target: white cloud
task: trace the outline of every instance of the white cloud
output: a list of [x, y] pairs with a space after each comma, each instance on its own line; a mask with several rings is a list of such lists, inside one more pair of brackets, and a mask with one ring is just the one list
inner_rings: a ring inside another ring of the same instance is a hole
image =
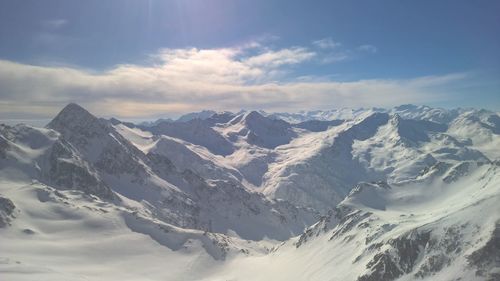
[[288, 49], [284, 49], [277, 51], [270, 51], [254, 56], [247, 58], [243, 63], [253, 66], [270, 67], [274, 68], [289, 64], [297, 64], [306, 61], [310, 59], [316, 55], [315, 53], [307, 50], [308, 49], [297, 47]]
[[147, 66], [131, 64], [119, 65], [108, 71], [100, 73], [93, 73], [72, 67], [48, 66], [35, 66], [0, 60], [0, 118], [52, 117], [67, 102], [77, 102], [99, 115], [135, 118], [144, 117], [153, 117], [167, 113], [174, 114], [204, 109], [229, 110], [248, 109], [285, 110], [320, 109], [348, 106], [390, 106], [405, 103], [417, 103], [428, 102], [445, 97], [443, 92], [436, 89], [463, 79], [463, 75], [430, 76], [406, 80], [364, 80], [348, 82], [341, 82], [312, 76], [306, 79], [288, 77], [280, 79], [287, 72], [290, 65], [302, 63], [317, 55], [301, 47], [277, 50], [269, 50], [251, 55], [243, 47], [218, 49], [163, 49], [153, 56], [154, 63]]
[[341, 43], [335, 41], [331, 38], [322, 38], [324, 39], [317, 40], [312, 42], [312, 44], [319, 48], [324, 49], [333, 49], [338, 47], [341, 46]]

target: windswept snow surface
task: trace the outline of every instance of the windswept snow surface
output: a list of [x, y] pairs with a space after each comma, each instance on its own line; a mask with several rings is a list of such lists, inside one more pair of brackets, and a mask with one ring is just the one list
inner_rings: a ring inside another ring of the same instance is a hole
[[498, 113], [473, 109], [445, 109], [408, 105], [387, 109], [346, 109], [292, 113], [241, 112], [237, 113], [206, 111], [186, 115], [178, 120], [161, 120], [141, 125], [97, 118], [76, 104], [69, 104], [45, 128], [0, 125], [0, 280], [387, 280], [500, 280], [500, 118]]
[[498, 260], [500, 216], [499, 167], [486, 164], [472, 171], [469, 177], [448, 184], [439, 179], [393, 186], [361, 183], [351, 193], [332, 213], [310, 228], [301, 236], [287, 241], [277, 246], [269, 255], [235, 259], [214, 276], [205, 280], [281, 280], [486, 280], [498, 280], [499, 267]]

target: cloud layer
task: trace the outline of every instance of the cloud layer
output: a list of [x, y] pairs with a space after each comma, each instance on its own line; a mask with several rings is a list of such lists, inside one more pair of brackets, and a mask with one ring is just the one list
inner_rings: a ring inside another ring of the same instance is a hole
[[[107, 71], [97, 73], [70, 67], [36, 66], [0, 60], [0, 118], [41, 118], [53, 116], [67, 102], [78, 102], [98, 115], [131, 118], [143, 118], [177, 114], [204, 109], [228, 110], [249, 109], [263, 109], [271, 111], [288, 111], [342, 107], [392, 106], [404, 103], [421, 103], [445, 98], [447, 93], [442, 87], [465, 77], [461, 74], [423, 77], [403, 80], [365, 80], [341, 82], [319, 77], [294, 78], [292, 69], [296, 65], [317, 61], [324, 62], [332, 53], [323, 54], [320, 49], [336, 43], [327, 40], [317, 44], [318, 48], [293, 47], [274, 50], [255, 44], [248, 44], [243, 47], [212, 49], [164, 49], [153, 55], [150, 65], [118, 65]], [[343, 53], [338, 53], [339, 59]]]

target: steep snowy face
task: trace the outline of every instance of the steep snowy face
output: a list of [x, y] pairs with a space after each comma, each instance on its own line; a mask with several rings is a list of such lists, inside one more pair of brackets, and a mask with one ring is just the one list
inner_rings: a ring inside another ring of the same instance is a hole
[[157, 138], [157, 137], [150, 132], [142, 130], [138, 127], [133, 126], [133, 127], [125, 125], [125, 124], [120, 122], [114, 125], [113, 126], [116, 131], [126, 139], [140, 150], [145, 153], [152, 147]]
[[384, 182], [359, 183], [339, 205], [301, 235], [275, 247], [270, 255], [239, 260], [229, 265], [233, 270], [224, 270], [208, 280], [224, 279], [249, 280], [331, 280], [454, 280], [458, 279], [477, 280], [495, 280], [498, 276], [498, 238], [500, 214], [499, 165], [494, 164], [472, 165], [452, 182], [446, 182], [442, 176], [429, 177], [422, 181], [414, 181], [399, 185], [390, 185]]
[[[271, 197], [284, 199], [299, 205], [308, 206], [325, 212], [330, 209], [343, 199], [354, 185], [361, 180], [373, 180], [382, 179], [381, 175], [366, 169], [352, 156], [352, 146], [354, 141], [368, 139], [376, 133], [378, 128], [388, 122], [389, 116], [384, 113], [374, 113], [363, 118], [334, 127], [320, 135], [322, 139], [317, 145], [301, 151], [300, 147], [284, 153], [284, 158], [278, 160], [277, 164], [272, 166], [265, 176], [265, 188], [264, 193]], [[295, 158], [299, 154], [304, 154], [303, 158]]]
[[217, 114], [217, 112], [216, 111], [208, 110], [202, 110], [204, 111], [190, 113], [183, 115], [176, 120], [175, 122], [187, 122], [196, 119], [203, 120], [207, 119], [211, 117], [215, 114]]
[[211, 116], [208, 118], [204, 119], [204, 123], [211, 127], [219, 125], [220, 126], [222, 126], [232, 120], [236, 115], [230, 112], [226, 112], [228, 111], [224, 112], [219, 112], [215, 113]]
[[[10, 126], [2, 124], [0, 126], [0, 167], [2, 170], [2, 176], [9, 177], [9, 176], [18, 176], [9, 172], [15, 167], [19, 168], [30, 176], [36, 176], [39, 170], [36, 163], [36, 158], [40, 157], [51, 143], [55, 141], [56, 137], [52, 139], [42, 133], [24, 125]], [[41, 139], [41, 142], [33, 141], [24, 137], [22, 137], [28, 135], [35, 135], [37, 139]], [[19, 141], [19, 145], [15, 143]]]
[[166, 174], [172, 169], [168, 159], [163, 161], [154, 161], [127, 140], [106, 120], [99, 119], [77, 105], [70, 104], [60, 112], [47, 126], [61, 133], [61, 137], [75, 148], [84, 160], [89, 162], [99, 173], [100, 178], [117, 193], [121, 196], [130, 200], [136, 201], [152, 212], [156, 212], [159, 219], [177, 226], [195, 225], [199, 209], [188, 196], [177, 187], [158, 175], [153, 171], [161, 170]]
[[424, 120], [419, 120], [403, 119], [398, 114], [394, 114], [391, 118], [387, 125], [380, 127], [375, 135], [368, 139], [361, 141], [356, 141], [353, 146], [353, 156], [368, 169], [375, 171], [381, 174], [390, 182], [397, 182], [415, 178], [420, 175], [422, 171], [439, 162], [454, 164], [458, 161], [476, 161], [489, 162], [488, 158], [484, 156], [481, 152], [468, 147], [467, 144], [457, 140], [447, 133], [447, 125]]
[[61, 189], [71, 189], [80, 190], [89, 195], [95, 195], [107, 200], [116, 199], [112, 191], [102, 180], [95, 169], [79, 156], [78, 152], [56, 132], [52, 130], [35, 128], [24, 125], [18, 125], [13, 127], [0, 125], [0, 139], [3, 145], [2, 153], [3, 159], [0, 159], [0, 176], [7, 178], [21, 178], [37, 180], [44, 183], [52, 185]]
[[142, 160], [142, 154], [136, 147], [132, 145], [113, 128], [111, 123], [105, 120], [97, 118], [78, 105], [74, 104], [69, 104], [46, 126], [60, 133], [63, 138], [73, 145], [91, 162], [108, 173], [113, 174], [127, 173], [130, 174], [144, 173], [144, 168], [136, 164]]
[[74, 189], [83, 191], [87, 194], [92, 194], [104, 199], [117, 199], [117, 197], [108, 185], [104, 182], [96, 169], [83, 159], [71, 145], [63, 140], [59, 140], [53, 144], [45, 158], [39, 164], [46, 168], [41, 171], [42, 174], [41, 181], [53, 186], [65, 189]]
[[498, 114], [484, 110], [471, 110], [466, 112], [465, 112], [451, 122], [449, 130], [449, 134], [465, 142], [469, 142], [469, 145], [479, 150], [492, 159], [500, 159], [500, 150], [497, 148], [500, 147], [500, 129], [499, 120], [500, 118]]
[[298, 208], [290, 204], [268, 200], [262, 194], [248, 192], [241, 182], [242, 176], [239, 171], [218, 161], [218, 159], [208, 158], [194, 151], [190, 145], [173, 138], [162, 136], [148, 152], [148, 156], [152, 159], [171, 159], [176, 171], [164, 175], [162, 170], [154, 171], [159, 175], [180, 188], [189, 195], [199, 208], [199, 228], [208, 229], [212, 232], [226, 233], [229, 231], [233, 231], [243, 238], [255, 240], [259, 240], [265, 237], [282, 240], [288, 237], [293, 233], [300, 233], [303, 228], [314, 221], [317, 217], [315, 211]]
[[89, 143], [88, 141], [102, 135], [107, 134], [106, 124], [78, 105], [71, 103], [62, 109], [59, 113], [47, 126], [47, 128], [57, 131], [69, 141], [82, 148], [87, 148], [90, 152], [96, 148], [87, 147]]
[[[317, 136], [323, 139], [324, 144], [310, 149], [294, 149], [289, 152], [283, 147], [276, 152], [281, 152], [274, 163], [271, 164], [263, 179], [264, 193], [274, 198], [282, 198], [292, 202], [326, 211], [344, 198], [352, 187], [360, 181], [386, 180], [391, 183], [413, 179], [419, 177], [423, 171], [439, 163], [443, 165], [454, 165], [463, 161], [475, 161], [487, 163], [491, 160], [485, 155], [495, 155], [495, 153], [483, 153], [465, 139], [454, 138], [453, 127], [448, 130], [448, 125], [424, 119], [404, 119], [399, 114], [375, 113], [365, 112], [358, 117], [357, 121], [347, 121], [340, 125], [331, 128]], [[488, 125], [489, 132], [481, 134], [494, 138], [493, 125]], [[466, 126], [481, 126], [476, 122]], [[489, 114], [482, 119], [488, 121]], [[305, 155], [298, 159], [296, 155]], [[483, 125], [482, 130], [486, 130]]]
[[290, 124], [282, 120], [269, 118], [262, 115], [255, 111], [239, 115], [229, 122], [230, 126], [224, 131], [229, 139], [234, 142], [240, 139], [242, 139], [249, 144], [269, 149], [273, 149], [281, 145], [289, 143], [297, 134], [292, 128]]
[[326, 131], [329, 127], [341, 125], [344, 121], [345, 120], [331, 120], [327, 121], [319, 120], [307, 120], [309, 121], [305, 121], [295, 124], [293, 124], [293, 127], [307, 130], [313, 132], [319, 132]]
[[[84, 159], [88, 160], [99, 172], [101, 177], [119, 195], [138, 202], [164, 222], [185, 228], [208, 229], [212, 232], [225, 233], [233, 232], [242, 237], [256, 240], [265, 237], [282, 240], [301, 232], [303, 228], [314, 221], [316, 215], [314, 211], [298, 209], [294, 207], [280, 208], [281, 204], [270, 201], [261, 195], [248, 192], [238, 178], [238, 172], [229, 168], [221, 168], [209, 159], [205, 159], [196, 154], [189, 148], [185, 147], [181, 140], [163, 136], [156, 139], [137, 128], [123, 127], [123, 124], [113, 125], [107, 121], [98, 119], [83, 109], [72, 106], [65, 108], [48, 126], [62, 131], [63, 138], [74, 145], [79, 151]], [[224, 140], [220, 135], [197, 119], [182, 123], [171, 123], [177, 127], [161, 124], [151, 130], [187, 128], [189, 132], [177, 130], [182, 136], [195, 137], [203, 141], [208, 139], [203, 132], [210, 132], [209, 137], [215, 134]], [[76, 119], [85, 120], [85, 126], [76, 126], [77, 131], [65, 126]], [[71, 113], [81, 115], [79, 118], [64, 119]], [[186, 163], [182, 161], [196, 161], [199, 163]], [[172, 162], [170, 155], [176, 162]], [[248, 223], [242, 224], [242, 220]]]
[[237, 182], [241, 181], [243, 177], [238, 170], [226, 164], [216, 157], [210, 157], [213, 155], [200, 153], [190, 144], [177, 139], [166, 136], [160, 136], [154, 143], [148, 151], [149, 154], [157, 154], [162, 155], [170, 159], [179, 170], [191, 170], [206, 179], [221, 180], [228, 180]]
[[151, 127], [145, 129], [157, 135], [164, 135], [176, 138], [198, 145], [205, 147], [214, 154], [225, 156], [234, 152], [233, 145], [205, 122], [199, 119], [193, 119], [186, 122], [176, 122], [172, 123], [168, 122], [163, 122]]
[[[217, 117], [218, 122], [214, 122], [209, 119], [205, 120], [213, 124], [213, 129], [217, 131], [227, 140], [233, 144], [234, 152], [230, 155], [226, 155], [222, 162], [237, 169], [243, 177], [242, 182], [250, 188], [257, 188], [262, 185], [263, 175], [267, 172], [269, 164], [275, 162], [276, 149], [288, 144], [295, 138], [299, 136], [298, 130], [296, 130], [287, 122], [266, 117], [255, 111], [250, 112], [243, 112], [224, 123], [230, 115], [226, 115]], [[212, 118], [216, 117], [215, 114]]]
[[447, 131], [447, 126], [443, 124], [425, 120], [421, 120], [403, 119], [396, 113], [391, 120], [391, 125], [397, 129], [397, 133], [400, 137], [402, 141], [404, 141], [408, 144], [414, 144], [422, 142], [430, 142], [429, 134], [438, 132], [442, 133]]

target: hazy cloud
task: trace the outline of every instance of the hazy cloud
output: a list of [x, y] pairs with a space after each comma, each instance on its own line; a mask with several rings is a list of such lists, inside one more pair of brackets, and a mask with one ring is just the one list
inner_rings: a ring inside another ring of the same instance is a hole
[[262, 50], [255, 54], [242, 47], [216, 49], [164, 49], [152, 56], [153, 62], [149, 65], [121, 64], [108, 71], [95, 73], [71, 67], [49, 66], [36, 66], [0, 60], [0, 118], [20, 118], [37, 117], [44, 118], [52, 116], [68, 102], [77, 102], [99, 115], [123, 117], [152, 117], [167, 113], [176, 114], [204, 109], [228, 110], [249, 109], [283, 110], [322, 109], [346, 106], [390, 106], [405, 103], [431, 102], [435, 100], [446, 98], [446, 92], [434, 90], [465, 78], [462, 74], [423, 77], [406, 80], [365, 80], [346, 82], [339, 82], [332, 79], [316, 79], [312, 77], [305, 79], [289, 77], [281, 79], [290, 65], [303, 63], [318, 55], [304, 48], [298, 47], [275, 50]]
[[326, 55], [321, 57], [320, 62], [323, 64], [327, 64], [339, 62], [347, 60], [352, 58], [352, 54], [351, 53], [347, 51], [342, 51], [344, 52], [340, 52]]
[[367, 45], [362, 45], [358, 47], [358, 50], [361, 51], [371, 53], [376, 53], [378, 51], [377, 47], [376, 47], [372, 45], [366, 44]]
[[366, 53], [375, 54], [378, 50], [375, 46], [367, 44], [359, 46], [355, 48], [347, 47], [349, 48], [342, 47], [342, 44], [333, 40], [333, 39], [328, 37], [318, 40], [312, 42], [312, 45], [316, 46], [318, 51], [317, 55], [318, 61], [322, 64], [328, 64], [340, 62], [353, 59], [357, 59], [361, 57], [362, 53]]
[[42, 28], [52, 30], [56, 30], [61, 28], [67, 24], [69, 22], [65, 19], [48, 19], [50, 20], [45, 20], [41, 22], [42, 26]]
[[333, 49], [338, 47], [341, 46], [341, 43], [335, 41], [331, 38], [322, 38], [324, 39], [317, 40], [312, 42], [313, 45], [319, 48], [324, 49]]

